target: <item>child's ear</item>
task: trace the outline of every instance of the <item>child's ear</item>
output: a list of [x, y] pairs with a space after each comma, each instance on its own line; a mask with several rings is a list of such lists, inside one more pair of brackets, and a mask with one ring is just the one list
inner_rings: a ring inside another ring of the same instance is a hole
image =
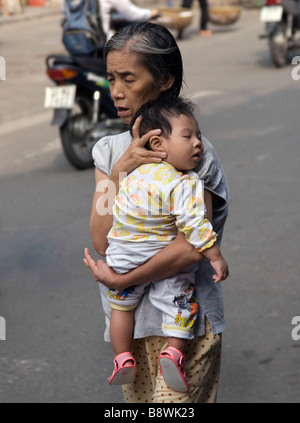
[[149, 142], [150, 146], [153, 151], [163, 151], [162, 142], [162, 141], [161, 137], [154, 135], [156, 136], [152, 136]]

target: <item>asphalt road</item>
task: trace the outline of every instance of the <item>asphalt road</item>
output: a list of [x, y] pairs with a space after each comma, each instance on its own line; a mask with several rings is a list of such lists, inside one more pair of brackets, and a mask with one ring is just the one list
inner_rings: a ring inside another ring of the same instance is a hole
[[[61, 52], [59, 16], [0, 27], [0, 55], [7, 60], [7, 81], [0, 81], [0, 187], [1, 191], [0, 226], [0, 314], [6, 321], [6, 341], [0, 341], [0, 403], [119, 403], [123, 401], [120, 388], [107, 388], [106, 380], [112, 369], [111, 346], [103, 342], [104, 321], [97, 287], [82, 263], [84, 246], [91, 247], [88, 224], [93, 188], [93, 170], [78, 173], [66, 161], [62, 153], [56, 128], [50, 127], [51, 113], [43, 110], [44, 88], [49, 84], [44, 73], [44, 59], [48, 53]], [[231, 278], [223, 285], [228, 329], [224, 335], [223, 362], [218, 402], [298, 402], [300, 397], [300, 342], [292, 339], [292, 317], [300, 315], [299, 176], [300, 166], [299, 125], [299, 96], [300, 82], [293, 81], [290, 67], [279, 70], [272, 66], [265, 41], [258, 41], [258, 35], [262, 32], [258, 11], [246, 11], [238, 24], [228, 29], [217, 28], [215, 36], [204, 40], [198, 38], [195, 24], [186, 34], [186, 39], [180, 42], [185, 64], [185, 94], [192, 97], [198, 104], [202, 132], [213, 142], [227, 174], [231, 189], [231, 211], [224, 238], [223, 252], [230, 264]]]

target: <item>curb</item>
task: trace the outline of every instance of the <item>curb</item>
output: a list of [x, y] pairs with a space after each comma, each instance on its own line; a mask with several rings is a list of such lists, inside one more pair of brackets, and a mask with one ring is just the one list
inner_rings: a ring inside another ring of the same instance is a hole
[[22, 13], [18, 15], [8, 17], [4, 17], [0, 16], [0, 26], [10, 24], [21, 22], [38, 19], [49, 16], [53, 16], [62, 14], [62, 12], [60, 8], [47, 8], [43, 7], [39, 8], [34, 7], [25, 7]]

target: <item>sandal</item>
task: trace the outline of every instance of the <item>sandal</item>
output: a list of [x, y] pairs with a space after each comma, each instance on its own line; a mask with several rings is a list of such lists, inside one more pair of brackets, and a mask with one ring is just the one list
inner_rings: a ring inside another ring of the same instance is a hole
[[185, 358], [181, 352], [175, 348], [169, 347], [164, 351], [162, 352], [159, 358], [160, 369], [166, 383], [171, 390], [184, 393], [188, 392], [188, 380], [186, 375], [185, 366], [186, 362]]
[[[131, 353], [127, 352], [128, 353], [123, 353], [119, 355], [114, 359], [114, 363], [115, 367], [112, 376], [108, 380], [110, 385], [123, 385], [132, 384], [135, 379], [137, 370], [136, 366], [136, 362]], [[129, 366], [124, 366], [124, 364], [129, 361], [133, 361], [133, 364]]]

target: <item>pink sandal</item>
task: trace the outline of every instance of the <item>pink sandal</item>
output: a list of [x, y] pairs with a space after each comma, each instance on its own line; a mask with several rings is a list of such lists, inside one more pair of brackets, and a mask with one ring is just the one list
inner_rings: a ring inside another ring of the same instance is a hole
[[185, 366], [186, 362], [185, 358], [181, 352], [175, 348], [169, 347], [164, 351], [162, 352], [159, 358], [160, 369], [165, 381], [169, 388], [173, 390], [173, 391], [185, 393], [188, 392], [188, 380], [186, 375]]
[[[112, 375], [109, 379], [109, 385], [123, 385], [132, 384], [135, 379], [137, 370], [136, 366], [136, 362], [134, 358], [130, 352], [126, 352], [119, 355], [115, 357], [114, 362], [115, 366], [114, 371]], [[129, 361], [133, 361], [133, 364], [129, 366], [124, 366], [124, 364]]]

